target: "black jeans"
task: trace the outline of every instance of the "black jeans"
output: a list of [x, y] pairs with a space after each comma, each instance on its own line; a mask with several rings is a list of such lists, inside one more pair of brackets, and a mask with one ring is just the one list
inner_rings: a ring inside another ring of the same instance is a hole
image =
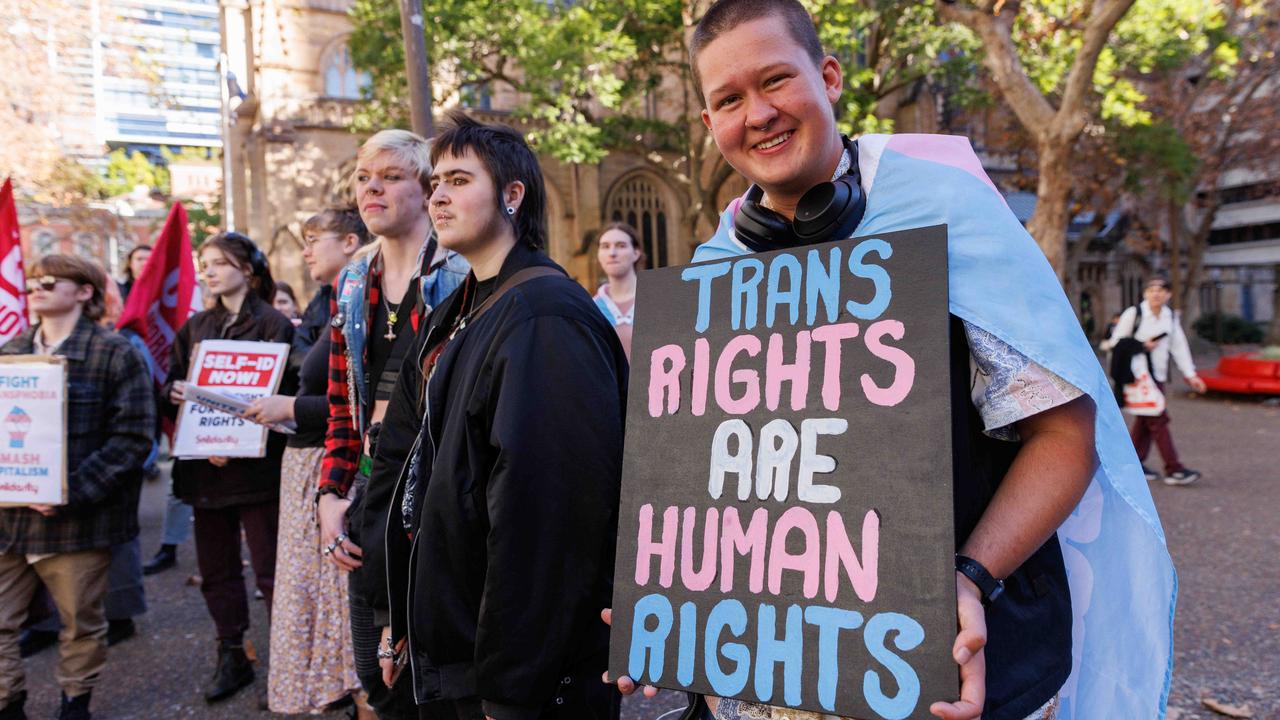
[[[555, 698], [546, 705], [537, 716], [538, 720], [619, 720], [622, 697], [615, 686], [603, 683], [599, 675], [584, 674], [565, 678], [559, 684]], [[419, 706], [418, 720], [484, 720], [485, 716], [479, 698], [470, 698], [465, 700], [441, 701]]]
[[356, 589], [356, 574], [364, 570], [356, 570], [349, 575], [349, 605], [354, 657], [357, 677], [369, 697], [369, 703], [381, 720], [413, 720], [419, 716], [414, 702], [410, 674], [406, 671], [402, 673], [392, 688], [387, 688], [382, 679], [382, 672], [376, 656], [377, 647], [381, 639], [381, 628], [374, 623], [374, 611], [362, 601]]

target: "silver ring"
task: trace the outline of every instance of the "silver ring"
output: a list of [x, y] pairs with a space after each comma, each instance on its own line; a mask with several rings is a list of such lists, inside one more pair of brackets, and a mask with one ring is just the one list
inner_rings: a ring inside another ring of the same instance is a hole
[[336, 548], [336, 545], [326, 545], [321, 552], [324, 555], [329, 555], [333, 553]]
[[335, 539], [333, 545], [335, 548], [341, 545], [348, 537], [346, 533], [340, 533]]
[[376, 657], [379, 659], [394, 659], [396, 654], [394, 650], [390, 649], [385, 649], [379, 646], [376, 651]]

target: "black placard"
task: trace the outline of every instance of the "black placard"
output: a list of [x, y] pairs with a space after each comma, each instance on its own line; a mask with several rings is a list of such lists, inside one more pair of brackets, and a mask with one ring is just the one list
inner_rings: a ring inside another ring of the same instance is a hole
[[864, 719], [929, 717], [928, 704], [958, 696], [958, 675], [950, 650], [956, 635], [946, 228], [938, 226], [641, 273], [638, 287], [616, 568], [610, 672], [654, 685]]

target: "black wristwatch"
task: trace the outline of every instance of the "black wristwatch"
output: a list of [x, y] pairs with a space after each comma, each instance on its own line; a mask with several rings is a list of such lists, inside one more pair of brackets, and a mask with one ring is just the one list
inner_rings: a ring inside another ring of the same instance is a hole
[[994, 578], [982, 564], [975, 560], [963, 555], [957, 554], [955, 558], [956, 562], [956, 570], [971, 580], [978, 588], [982, 596], [981, 601], [984, 606], [990, 606], [1004, 592], [1004, 584], [1002, 580]]

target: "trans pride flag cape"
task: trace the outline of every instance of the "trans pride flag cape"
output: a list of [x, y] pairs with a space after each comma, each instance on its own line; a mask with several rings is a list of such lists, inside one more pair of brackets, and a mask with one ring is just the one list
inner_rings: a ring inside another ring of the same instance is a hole
[[[1008, 208], [964, 136], [904, 135], [864, 135], [857, 142], [862, 184], [869, 201], [856, 237], [940, 224], [949, 226], [950, 312], [987, 331], [1091, 396], [1097, 408], [1096, 447], [1100, 465], [1080, 504], [1058, 530], [1069, 579], [1073, 613], [1073, 671], [1061, 693], [1061, 719], [1164, 717], [1172, 671], [1172, 629], [1177, 583], [1165, 537], [1139, 463], [1107, 379], [1083, 333], [1058, 280], [1040, 249]], [[751, 252], [733, 236], [733, 216], [742, 200], [734, 200], [722, 215], [717, 233], [695, 251], [694, 261], [725, 259]]]

